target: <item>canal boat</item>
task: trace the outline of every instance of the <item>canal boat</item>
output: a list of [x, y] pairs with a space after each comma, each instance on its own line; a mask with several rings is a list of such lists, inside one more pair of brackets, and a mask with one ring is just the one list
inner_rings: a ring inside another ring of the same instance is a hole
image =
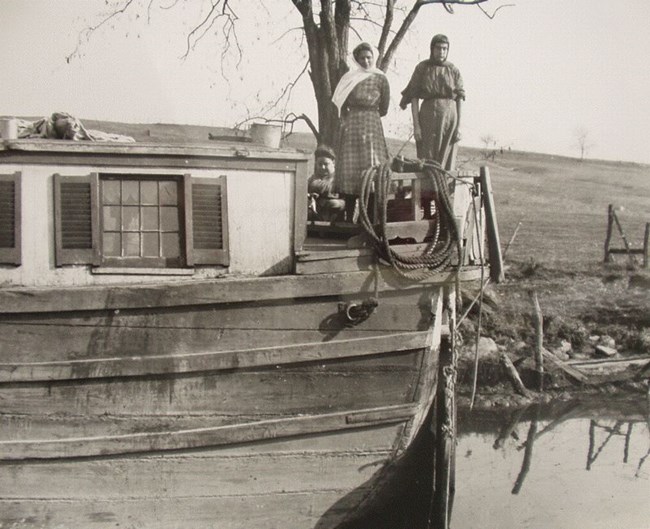
[[[454, 417], [432, 413], [433, 404], [448, 399], [449, 384], [437, 380], [450, 376], [456, 294], [459, 284], [499, 276], [498, 236], [487, 169], [476, 173], [447, 172], [402, 160], [368, 171], [372, 199], [366, 229], [348, 226], [314, 226], [307, 221], [307, 184], [311, 155], [298, 150], [237, 142], [175, 144], [5, 139], [0, 146], [0, 403], [0, 527], [266, 528], [339, 528], [372, 505], [407, 462], [409, 449], [424, 429], [448, 431]], [[390, 200], [397, 200], [411, 212], [391, 217]], [[437, 211], [425, 216], [427, 188]]]

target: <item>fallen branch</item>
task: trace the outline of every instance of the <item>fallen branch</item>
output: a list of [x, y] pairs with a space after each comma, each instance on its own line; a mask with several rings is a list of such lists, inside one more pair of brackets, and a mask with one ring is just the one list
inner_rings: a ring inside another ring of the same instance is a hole
[[501, 353], [500, 357], [501, 361], [505, 368], [507, 374], [512, 384], [514, 389], [520, 394], [525, 397], [529, 397], [529, 394], [522, 381], [514, 365], [506, 353]]

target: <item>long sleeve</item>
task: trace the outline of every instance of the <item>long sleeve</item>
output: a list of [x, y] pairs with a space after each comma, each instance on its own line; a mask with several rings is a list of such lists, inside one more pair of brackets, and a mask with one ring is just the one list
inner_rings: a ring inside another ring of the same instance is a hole
[[388, 81], [385, 76], [381, 76], [382, 81], [381, 86], [381, 95], [379, 105], [379, 113], [382, 118], [387, 114], [390, 101], [390, 86]]

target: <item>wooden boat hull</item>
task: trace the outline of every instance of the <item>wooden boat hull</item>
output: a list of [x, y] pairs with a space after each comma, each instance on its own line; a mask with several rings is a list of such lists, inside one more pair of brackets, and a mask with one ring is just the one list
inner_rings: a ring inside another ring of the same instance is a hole
[[[0, 526], [85, 528], [114, 526], [133, 527], [336, 527], [351, 516], [392, 479], [425, 420], [434, 398], [440, 337], [443, 330], [443, 285], [432, 284], [410, 289], [378, 292], [379, 304], [353, 325], [344, 315], [351, 304], [359, 307], [368, 296], [360, 283], [357, 294], [315, 295], [215, 301], [200, 298], [141, 306], [142, 298], [118, 302], [106, 291], [106, 306], [79, 310], [52, 311], [36, 291], [12, 313], [5, 308], [0, 318], [3, 339], [0, 345]], [[4, 301], [16, 294], [6, 291]]]

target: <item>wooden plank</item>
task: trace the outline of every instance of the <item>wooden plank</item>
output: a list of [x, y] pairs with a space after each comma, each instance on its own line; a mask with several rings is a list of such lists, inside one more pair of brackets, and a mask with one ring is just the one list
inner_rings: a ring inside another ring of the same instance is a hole
[[307, 222], [307, 191], [308, 171], [307, 162], [297, 164], [294, 179], [294, 215], [292, 224], [293, 234], [293, 244], [292, 248], [293, 252], [300, 251], [303, 247], [306, 236]]
[[117, 415], [126, 417], [191, 414], [195, 415], [230, 416], [248, 415], [259, 416], [267, 414], [278, 416], [294, 413], [349, 409], [412, 402], [414, 388], [420, 376], [421, 350], [410, 350], [396, 353], [348, 359], [340, 359], [277, 367], [208, 372], [150, 377], [102, 378], [91, 380], [73, 380], [53, 382], [0, 384], [0, 399], [3, 403], [2, 413], [38, 417], [49, 414], [64, 416], [86, 416]]
[[[362, 490], [353, 497], [357, 500], [348, 501], [347, 494], [353, 491], [336, 489], [317, 493], [281, 493], [223, 497], [151, 498], [142, 501], [132, 499], [81, 501], [27, 499], [18, 501], [0, 501], [0, 523], [9, 528], [32, 529], [54, 528], [77, 529], [102, 529], [109, 526], [144, 529], [246, 529], [268, 527], [276, 527], [284, 529], [303, 529], [317, 526], [326, 529], [333, 529], [341, 524], [355, 503], [360, 502], [368, 491]], [[344, 506], [333, 509], [343, 497], [346, 501]]]
[[295, 273], [300, 275], [317, 274], [328, 274], [344, 272], [352, 272], [362, 270], [371, 270], [376, 261], [374, 255], [364, 255], [366, 256], [339, 258], [320, 260], [312, 260], [304, 262], [298, 261], [295, 264]]
[[[409, 420], [413, 415], [414, 405], [398, 405], [370, 409], [265, 420], [248, 423], [209, 428], [198, 428], [190, 430], [170, 430], [151, 432], [140, 432], [104, 437], [85, 437], [37, 440], [0, 441], [0, 457], [4, 460], [72, 458], [174, 450], [224, 445], [269, 439], [341, 430], [350, 428], [357, 414], [365, 418], [357, 424], [367, 426], [371, 424], [397, 423]], [[371, 419], [366, 418], [371, 413]]]
[[[13, 361], [0, 363], [0, 382], [59, 380], [188, 373], [206, 371], [215, 371], [290, 364], [346, 358], [355, 358], [383, 353], [387, 351], [402, 351], [421, 348], [425, 346], [429, 338], [429, 332], [391, 334], [384, 336], [358, 338], [325, 342], [294, 344], [283, 346], [264, 347], [230, 351], [225, 350], [179, 353], [174, 351], [164, 352], [162, 348], [168, 336], [177, 338], [178, 331], [165, 332], [158, 343], [151, 344], [148, 338], [143, 346], [151, 349], [137, 351], [134, 356], [55, 360], [51, 361], [19, 362]], [[126, 333], [127, 345], [132, 346], [133, 329], [127, 329], [131, 332]], [[155, 335], [149, 331], [143, 334], [147, 338]], [[105, 355], [115, 351], [106, 350]], [[71, 354], [64, 351], [62, 356]]]
[[[237, 278], [231, 277], [190, 281], [164, 282], [152, 284], [53, 288], [21, 287], [0, 289], [0, 313], [46, 312], [179, 306], [288, 299], [316, 296], [333, 296], [346, 294], [375, 295], [375, 286], [379, 292], [424, 289], [456, 282], [456, 270], [451, 270], [432, 274], [422, 281], [414, 282], [405, 280], [387, 267], [379, 268], [379, 274], [372, 272], [355, 272], [298, 276], [283, 276], [248, 278]], [[480, 267], [466, 267], [458, 273], [460, 281], [472, 281], [481, 278]]]
[[609, 250], [609, 254], [616, 254], [639, 255], [644, 255], [646, 249], [642, 248], [628, 248], [630, 249], [625, 248], [621, 249], [622, 248], [610, 248]]
[[[377, 437], [385, 435], [382, 448], [353, 450], [342, 444], [338, 450], [314, 452], [292, 450], [282, 453], [258, 453], [256, 449], [260, 443], [247, 444], [248, 452], [232, 456], [221, 455], [225, 450], [216, 449], [134, 457], [91, 458], [77, 461], [46, 460], [37, 465], [23, 462], [5, 463], [5, 471], [0, 474], [0, 488], [3, 499], [37, 498], [41, 499], [94, 500], [120, 499], [128, 494], [130, 499], [201, 497], [251, 496], [283, 492], [292, 494], [356, 488], [372, 477], [373, 472], [392, 457], [391, 444], [395, 437], [396, 426], [390, 425], [371, 429]], [[53, 478], [57, 485], [52, 487]]]
[[484, 208], [486, 220], [486, 229], [488, 245], [488, 250], [490, 262], [490, 277], [496, 283], [502, 282], [505, 278], [496, 213], [496, 209], [494, 201], [489, 171], [487, 167], [481, 167], [480, 177], [481, 187], [484, 203]]

